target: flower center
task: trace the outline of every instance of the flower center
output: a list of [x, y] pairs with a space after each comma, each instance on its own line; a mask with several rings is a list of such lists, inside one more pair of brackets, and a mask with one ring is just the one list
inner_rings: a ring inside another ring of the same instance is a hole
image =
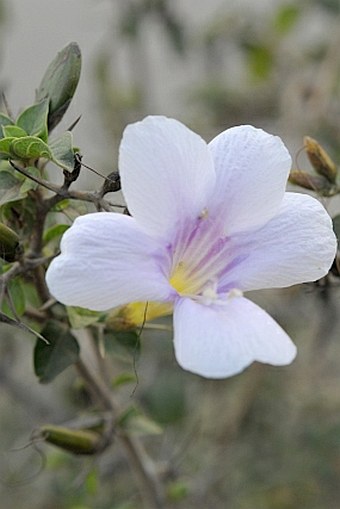
[[221, 224], [215, 219], [209, 217], [208, 209], [204, 209], [195, 222], [182, 229], [173, 245], [169, 245], [169, 252], [171, 259], [169, 281], [173, 288], [182, 296], [186, 296], [193, 298], [213, 300], [217, 298], [218, 290], [218, 283], [220, 276], [228, 264], [230, 257], [228, 245], [228, 239], [221, 232]]
[[169, 281], [172, 286], [179, 294], [183, 295], [187, 295], [195, 293], [195, 289], [197, 288], [197, 282], [195, 285], [190, 279], [188, 273], [188, 266], [182, 261], [180, 261], [171, 276]]

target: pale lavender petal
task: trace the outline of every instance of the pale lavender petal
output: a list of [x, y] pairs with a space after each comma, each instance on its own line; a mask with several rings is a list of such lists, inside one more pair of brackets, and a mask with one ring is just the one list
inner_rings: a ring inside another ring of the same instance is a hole
[[214, 187], [215, 181], [215, 172], [211, 155], [203, 139], [179, 122], [175, 120], [159, 116], [149, 116], [142, 121], [128, 126], [125, 130], [120, 148], [119, 159], [119, 166], [122, 184], [122, 188], [129, 210], [141, 227], [150, 234], [167, 239], [171, 237], [172, 233], [183, 220], [194, 219], [199, 216], [208, 204], [208, 199]]
[[61, 243], [61, 255], [53, 260], [47, 272], [46, 280], [52, 295], [58, 300], [67, 305], [78, 306], [94, 310], [105, 310], [134, 301], [164, 301], [170, 297], [173, 291], [163, 273], [162, 265], [161, 250], [157, 243], [142, 232], [133, 218], [119, 214], [100, 212], [78, 217], [72, 226], [65, 234]]
[[216, 174], [216, 186], [214, 194], [214, 201], [211, 207], [213, 213], [224, 217], [225, 223], [225, 231], [228, 235], [255, 227], [261, 226], [274, 216], [278, 209], [283, 198], [291, 163], [290, 155], [279, 137], [268, 134], [262, 130], [249, 126], [238, 126], [225, 131], [212, 140], [209, 146], [214, 159]]
[[174, 341], [176, 358], [182, 368], [208, 378], [223, 378], [238, 374], [254, 361], [258, 361], [274, 365], [285, 365], [292, 362], [296, 354], [296, 348], [288, 336], [278, 324], [262, 309], [247, 299], [240, 297], [235, 297], [230, 299], [223, 305], [207, 306], [189, 299], [180, 299], [175, 306], [174, 317]]
[[236, 287], [242, 290], [252, 290], [266, 288], [285, 287], [304, 282], [314, 281], [326, 275], [335, 257], [337, 242], [332, 227], [331, 219], [320, 202], [308, 195], [296, 193], [286, 193], [278, 215], [269, 222], [260, 230], [235, 236], [230, 242], [229, 256], [231, 263], [220, 280], [219, 291], [226, 291], [231, 288]]

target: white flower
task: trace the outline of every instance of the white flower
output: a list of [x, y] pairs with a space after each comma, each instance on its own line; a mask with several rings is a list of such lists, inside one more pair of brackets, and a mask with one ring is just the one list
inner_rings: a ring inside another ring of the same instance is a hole
[[263, 288], [284, 287], [318, 279], [326, 274], [335, 256], [336, 242], [330, 218], [321, 204], [311, 196], [295, 193], [284, 193], [291, 163], [289, 153], [280, 139], [252, 126], [241, 126], [229, 129], [217, 136], [209, 145], [178, 121], [162, 117], [149, 117], [126, 128], [120, 148], [119, 164], [123, 193], [132, 217], [114, 213], [93, 213], [78, 218], [62, 238], [61, 253], [51, 264], [47, 274], [47, 282], [52, 294], [63, 303], [95, 310], [105, 310], [136, 301], [153, 301], [174, 302], [174, 342], [177, 361], [183, 368], [206, 377], [221, 378], [237, 374], [254, 361], [283, 365], [290, 363], [296, 355], [296, 348], [284, 331], [266, 312], [243, 296], [243, 292]]

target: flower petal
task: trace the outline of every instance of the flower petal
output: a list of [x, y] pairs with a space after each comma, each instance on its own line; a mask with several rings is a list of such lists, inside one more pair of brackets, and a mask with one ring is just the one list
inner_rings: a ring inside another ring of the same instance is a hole
[[320, 202], [308, 195], [297, 193], [286, 193], [278, 215], [259, 230], [249, 233], [240, 234], [231, 239], [231, 251], [234, 261], [221, 279], [219, 285], [219, 292], [227, 291], [231, 288], [235, 287], [245, 291], [259, 289], [285, 287], [300, 283], [314, 281], [326, 275], [335, 257], [337, 242], [332, 227], [331, 219]]
[[133, 218], [119, 214], [100, 212], [78, 217], [71, 228], [65, 234], [61, 243], [61, 255], [53, 260], [47, 272], [46, 279], [52, 295], [66, 305], [79, 306], [95, 310], [105, 310], [134, 301], [147, 300], [164, 301], [174, 292], [163, 274], [161, 265], [160, 250], [156, 242], [144, 234], [140, 229]]
[[279, 137], [268, 134], [262, 130], [249, 126], [238, 126], [224, 131], [211, 141], [209, 145], [214, 160], [216, 175], [216, 186], [214, 194], [214, 209], [216, 213], [225, 217], [225, 230], [228, 235], [255, 227], [261, 226], [274, 216], [278, 209], [283, 198], [291, 163], [290, 155]]
[[212, 192], [215, 182], [215, 173], [211, 155], [204, 140], [179, 122], [175, 120], [159, 116], [149, 116], [142, 121], [128, 126], [125, 130], [120, 148], [119, 164], [123, 193], [130, 211], [140, 226], [152, 235], [168, 238], [175, 229], [179, 221], [197, 217], [207, 205], [207, 198]]
[[258, 361], [275, 365], [285, 365], [291, 363], [296, 354], [296, 348], [288, 336], [278, 324], [262, 309], [244, 297], [232, 297], [224, 305], [207, 306], [188, 299], [180, 299], [175, 307], [174, 318], [174, 326], [175, 336], [174, 341], [176, 358], [182, 368], [208, 378], [225, 378], [239, 373], [254, 361]]

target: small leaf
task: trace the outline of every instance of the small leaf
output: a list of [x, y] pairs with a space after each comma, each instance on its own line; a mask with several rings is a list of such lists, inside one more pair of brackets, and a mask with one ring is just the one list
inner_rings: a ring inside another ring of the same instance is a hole
[[318, 2], [322, 8], [324, 8], [329, 11], [331, 15], [338, 15], [340, 11], [340, 5], [338, 0], [319, 0], [319, 2]]
[[185, 42], [185, 37], [184, 28], [181, 22], [168, 12], [163, 18], [168, 37], [174, 48], [178, 53], [178, 54], [183, 55], [185, 52], [186, 47]]
[[279, 7], [274, 20], [274, 27], [279, 33], [284, 34], [291, 30], [297, 21], [300, 13], [299, 9], [296, 5], [290, 4], [286, 5], [283, 5]]
[[35, 285], [32, 281], [26, 281], [23, 285], [23, 289], [26, 303], [35, 308], [39, 308], [42, 305], [41, 298], [39, 297], [37, 289]]
[[160, 425], [151, 419], [144, 415], [135, 407], [131, 406], [124, 411], [118, 419], [117, 423], [121, 428], [130, 433], [136, 435], [141, 436], [154, 435], [161, 434], [163, 431]]
[[338, 215], [336, 215], [333, 219], [332, 217], [333, 224], [333, 228], [338, 241], [338, 245], [340, 242], [340, 214]]
[[254, 44], [248, 46], [248, 62], [251, 73], [255, 79], [263, 80], [268, 78], [272, 70], [273, 66], [273, 56], [271, 48], [267, 46]]
[[77, 341], [74, 336], [57, 322], [50, 320], [41, 332], [42, 336], [48, 341], [48, 344], [38, 338], [34, 351], [34, 366], [35, 372], [41, 383], [49, 383], [58, 375], [68, 367], [76, 362], [79, 356], [80, 349]]
[[21, 191], [22, 181], [16, 178], [13, 173], [7, 170], [2, 170], [0, 173], [0, 207], [6, 203], [19, 200], [25, 197], [27, 195]]
[[100, 486], [97, 470], [93, 469], [88, 473], [85, 482], [86, 491], [88, 495], [94, 496], [99, 492]]
[[144, 415], [140, 414], [135, 417], [129, 421], [127, 428], [129, 432], [135, 435], [140, 436], [158, 435], [163, 433], [162, 427], [157, 423], [151, 419]]
[[16, 327], [26, 332], [28, 332], [34, 335], [43, 341], [45, 341], [44, 340], [43, 336], [36, 331], [32, 329], [32, 328], [20, 321], [11, 318], [5, 314], [1, 312], [0, 313], [0, 322], [3, 323]]
[[74, 168], [75, 158], [74, 160], [73, 139], [71, 131], [66, 131], [59, 137], [51, 142], [50, 142], [49, 146], [52, 153], [52, 159], [55, 164], [68, 171], [72, 172]]
[[180, 480], [175, 480], [177, 481], [173, 481], [167, 485], [167, 496], [171, 502], [175, 502], [177, 503], [181, 501], [188, 496], [188, 487], [186, 483]]
[[[0, 113], [0, 127], [9, 125], [13, 125], [14, 123], [9, 117], [2, 113]], [[3, 136], [2, 133], [2, 129], [0, 129], [0, 138], [4, 137]]]
[[71, 326], [74, 329], [78, 329], [86, 327], [99, 321], [104, 316], [104, 313], [90, 310], [84, 308], [76, 307], [72, 307], [68, 306], [66, 309]]
[[184, 418], [186, 414], [186, 405], [185, 392], [183, 389], [183, 381], [180, 375], [162, 370], [162, 371], [157, 378], [157, 384], [152, 384], [145, 393], [144, 400], [148, 414], [159, 423], [164, 424], [170, 424]]
[[135, 358], [139, 356], [140, 352], [140, 338], [138, 333], [134, 330], [128, 330], [130, 331], [110, 332], [106, 332], [104, 335], [105, 341], [105, 345], [108, 351], [112, 353], [114, 356], [122, 361], [131, 363], [131, 358]]
[[81, 68], [81, 54], [80, 49], [77, 43], [72, 42], [60, 51], [48, 67], [44, 75], [36, 93], [36, 101], [47, 99], [49, 103], [48, 126], [50, 131], [60, 122], [70, 103], [73, 97], [79, 81]]
[[0, 257], [6, 261], [13, 262], [16, 258], [18, 252], [19, 244], [19, 238], [15, 231], [14, 231], [6, 225], [0, 222]]
[[4, 138], [0, 139], [0, 156], [4, 157], [10, 157], [12, 153], [11, 152], [11, 146], [12, 142], [17, 138], [14, 137], [6, 137], [8, 138]]
[[134, 374], [125, 372], [123, 373], [122, 373], [113, 379], [112, 384], [112, 388], [117, 388], [123, 385], [131, 383], [136, 383], [136, 377]]
[[46, 142], [48, 138], [47, 122], [48, 108], [48, 101], [49, 100], [45, 99], [33, 105], [24, 110], [19, 116], [16, 121], [16, 125], [22, 128], [28, 135], [37, 137], [41, 139]]
[[[22, 184], [20, 190], [21, 193], [27, 195], [28, 192], [37, 188], [39, 184], [33, 180], [25, 176]], [[41, 176], [39, 169], [33, 166], [29, 166], [31, 167], [27, 167], [24, 169], [34, 177], [40, 178]]]
[[46, 244], [52, 240], [53, 240], [61, 236], [70, 226], [71, 225], [61, 224], [56, 224], [51, 227], [44, 232], [43, 236], [43, 240], [44, 244]]
[[[25, 295], [24, 292], [22, 282], [19, 278], [15, 278], [10, 281], [7, 287], [15, 310], [16, 315], [20, 317], [24, 314], [26, 307]], [[12, 311], [11, 307], [5, 300], [2, 307], [2, 311], [8, 316], [12, 318], [17, 318]]]
[[0, 126], [10, 125], [14, 125], [14, 123], [12, 119], [7, 115], [3, 114], [5, 113], [0, 113]]
[[53, 206], [51, 210], [54, 212], [61, 212], [68, 208], [70, 205], [70, 201], [69, 199], [65, 199], [61, 201], [54, 206]]
[[2, 126], [2, 130], [4, 137], [8, 138], [9, 137], [19, 138], [20, 137], [27, 136], [27, 132], [22, 129], [22, 128], [15, 125], [8, 125], [6, 126]]
[[12, 141], [10, 149], [14, 157], [24, 160], [34, 159], [42, 157], [52, 160], [52, 155], [50, 150], [47, 144], [39, 138], [31, 136], [27, 136], [25, 137], [16, 139]]

